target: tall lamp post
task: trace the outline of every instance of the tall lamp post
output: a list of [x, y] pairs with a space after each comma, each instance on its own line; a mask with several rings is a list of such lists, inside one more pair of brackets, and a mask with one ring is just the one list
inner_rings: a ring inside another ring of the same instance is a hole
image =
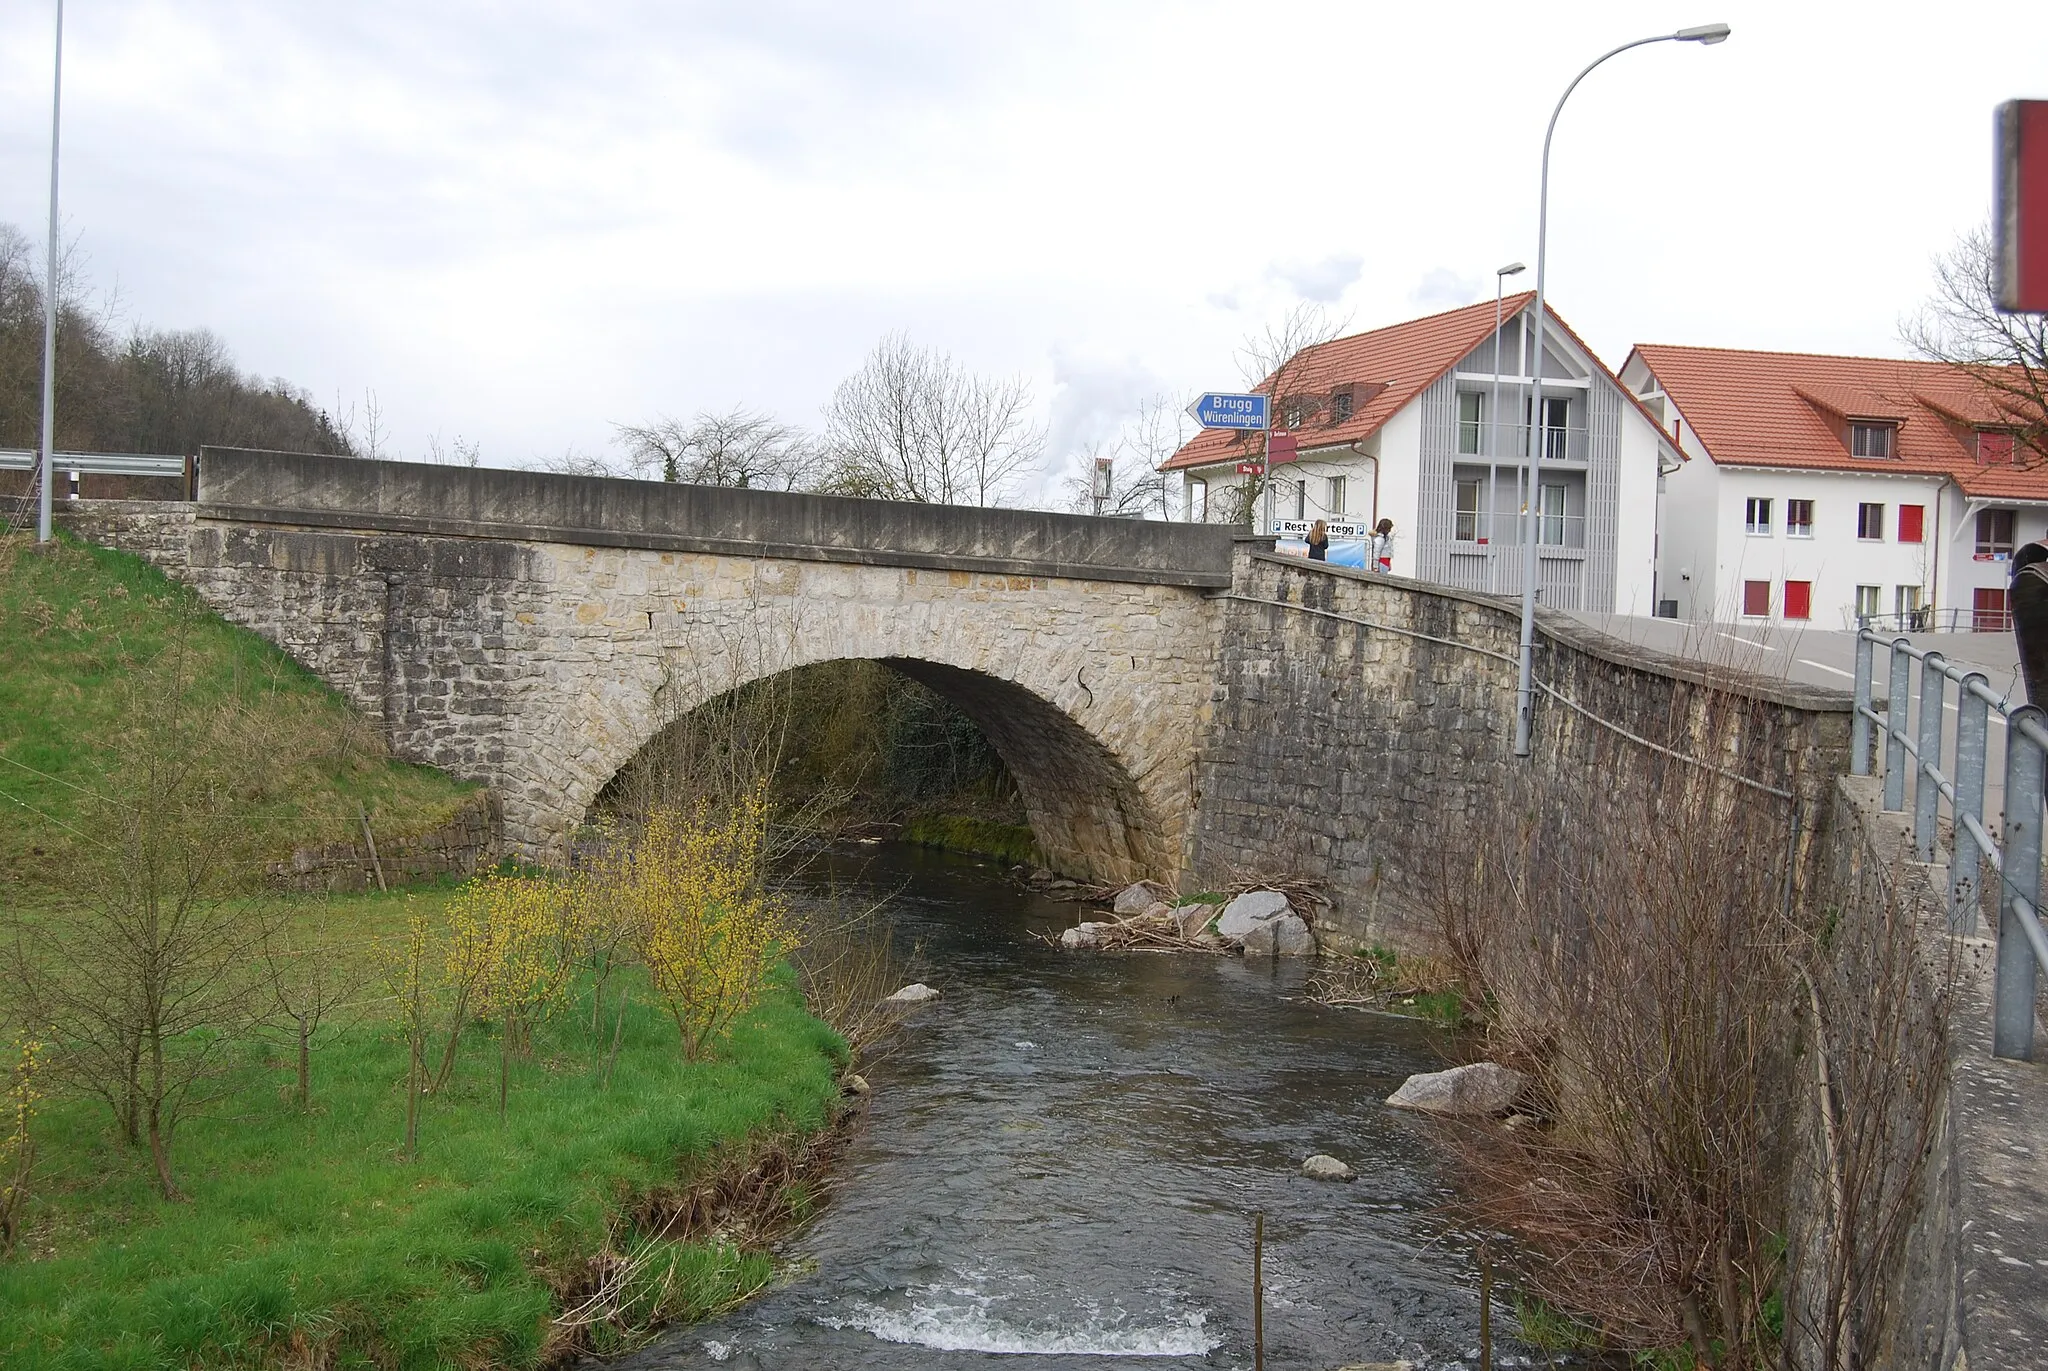
[[41, 478], [38, 502], [38, 541], [47, 543], [52, 537], [52, 487], [54, 480], [54, 416], [55, 358], [59, 253], [58, 176], [59, 121], [61, 99], [62, 0], [57, 0], [54, 70], [48, 242], [41, 414]]
[[1718, 22], [1627, 42], [1601, 55], [1579, 72], [1559, 99], [1547, 126], [1542, 155], [1534, 342], [1530, 358], [1533, 396], [1529, 427], [1528, 493], [1524, 511], [1526, 532], [1520, 638], [1517, 707], [1514, 755], [1530, 756], [1533, 703], [1532, 655], [1537, 567], [1537, 542], [1540, 489], [1538, 482], [1544, 447], [1542, 377], [1546, 273], [1548, 168], [1552, 137], [1564, 104], [1580, 82], [1598, 66], [1618, 54], [1637, 47], [1669, 41], [1717, 44], [1730, 37], [1730, 26]]
[[[1486, 451], [1489, 464], [1485, 536], [1491, 546], [1494, 520], [1497, 514], [1498, 410], [1501, 368], [1500, 364], [1503, 292], [1506, 277], [1522, 273], [1527, 269], [1524, 263], [1517, 261], [1496, 269], [1496, 311], [1492, 353], [1492, 386], [1486, 417], [1488, 436]], [[1498, 551], [1489, 560], [1489, 591], [1497, 586]]]

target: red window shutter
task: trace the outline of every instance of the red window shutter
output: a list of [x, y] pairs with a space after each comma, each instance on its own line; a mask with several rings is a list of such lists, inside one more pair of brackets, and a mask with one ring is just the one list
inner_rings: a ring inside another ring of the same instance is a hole
[[1923, 541], [1924, 506], [1901, 504], [1899, 508], [1898, 541], [1902, 543], [1919, 543]]
[[1785, 584], [1784, 607], [1784, 617], [1789, 620], [1806, 620], [1810, 618], [1812, 585], [1810, 581], [1788, 580]]
[[1973, 593], [1973, 632], [2007, 632], [2012, 628], [2007, 606], [2007, 590], [2000, 588], [1978, 588]]
[[1743, 613], [1748, 616], [1767, 616], [1770, 611], [1771, 585], [1770, 581], [1750, 580], [1744, 582], [1743, 603]]

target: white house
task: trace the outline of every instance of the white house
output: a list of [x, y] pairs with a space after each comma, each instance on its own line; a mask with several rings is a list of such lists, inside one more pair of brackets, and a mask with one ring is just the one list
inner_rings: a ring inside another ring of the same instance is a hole
[[[1299, 460], [1272, 467], [1273, 533], [1298, 533], [1307, 520], [1328, 519], [1337, 538], [1369, 529], [1384, 517], [1395, 521], [1393, 573], [1481, 591], [1520, 595], [1525, 561], [1521, 514], [1527, 504], [1533, 294], [1507, 298], [1498, 340], [1492, 301], [1306, 348], [1261, 385], [1260, 391], [1277, 396], [1276, 420], [1299, 444]], [[1537, 497], [1538, 588], [1543, 603], [1560, 608], [1651, 615], [1657, 599], [1657, 488], [1660, 469], [1679, 465], [1679, 450], [1659, 422], [1553, 312], [1546, 312], [1542, 460]], [[1184, 474], [1184, 518], [1239, 522], [1258, 477], [1238, 470], [1263, 454], [1263, 435], [1210, 429], [1183, 446], [1161, 469]], [[1268, 521], [1262, 498], [1255, 523]]]
[[1991, 392], [1952, 367], [1927, 362], [1647, 345], [1636, 346], [1621, 372], [1624, 381], [1669, 428], [1688, 460], [1666, 481], [1659, 583], [1668, 610], [1688, 619], [1844, 628], [1865, 620], [1900, 629], [2007, 629], [2008, 559], [2016, 545], [2048, 534], [2048, 471], [2031, 451], [2029, 430]]

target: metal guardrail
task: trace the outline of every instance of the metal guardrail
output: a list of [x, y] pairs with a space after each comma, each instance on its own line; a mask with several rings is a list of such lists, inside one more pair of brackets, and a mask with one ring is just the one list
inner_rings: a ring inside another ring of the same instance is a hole
[[[54, 467], [60, 471], [105, 475], [183, 477], [187, 470], [188, 458], [176, 455], [147, 454], [82, 453], [58, 451], [54, 455]], [[0, 470], [34, 471], [38, 466], [39, 454], [34, 450], [0, 449]]]
[[[2013, 630], [2010, 609], [1939, 608], [1924, 607], [1918, 610], [1857, 616], [1855, 627], [1883, 633], [2009, 633]], [[1880, 637], [1879, 641], [1888, 642], [1889, 637]]]
[[[1977, 931], [1981, 875], [1986, 866], [1996, 875], [1999, 895], [1994, 1002], [1994, 1056], [2032, 1060], [2038, 974], [2048, 966], [2048, 941], [2040, 917], [2044, 785], [2048, 785], [2048, 711], [2032, 705], [2013, 707], [1991, 689], [1984, 673], [1951, 665], [1939, 651], [1914, 647], [1906, 637], [1885, 638], [1865, 627], [1857, 634], [1850, 774], [1871, 776], [1875, 736], [1882, 732], [1884, 749], [1883, 809], [1896, 813], [1906, 809], [1908, 773], [1912, 775], [1914, 859], [1933, 862], [1941, 804], [1946, 800], [1953, 823], [1953, 851], [1949, 868], [1948, 925], [1952, 933], [1971, 937]], [[1984, 823], [1989, 721], [1995, 711], [2007, 726], [2002, 832], [1995, 838]], [[1883, 712], [1873, 707], [1874, 652], [1880, 642], [1889, 648], [1888, 695]], [[1942, 766], [1948, 738], [1946, 691], [1950, 683], [1956, 686], [1952, 776]], [[1915, 661], [1920, 665], [1917, 695], [1913, 681]]]

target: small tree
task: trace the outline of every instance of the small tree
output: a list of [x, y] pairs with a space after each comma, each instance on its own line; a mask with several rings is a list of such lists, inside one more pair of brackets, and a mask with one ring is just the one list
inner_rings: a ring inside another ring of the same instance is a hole
[[645, 425], [616, 425], [616, 440], [625, 447], [635, 475], [654, 476], [668, 482], [787, 491], [809, 488], [821, 478], [826, 461], [815, 437], [767, 414], [737, 406], [722, 413], [701, 412], [687, 423], [664, 415]]
[[428, 970], [432, 941], [430, 924], [424, 911], [414, 909], [409, 916], [406, 930], [386, 963], [386, 981], [399, 1010], [407, 1047], [405, 1139], [401, 1155], [408, 1161], [417, 1159], [419, 1103], [427, 1088], [427, 1043], [431, 1011]]
[[[1121, 427], [1105, 449], [1099, 445], [1081, 453], [1082, 472], [1065, 480], [1066, 506], [1075, 511], [1109, 516], [1165, 519], [1173, 517], [1172, 498], [1178, 489], [1178, 477], [1159, 470], [1182, 444], [1184, 415], [1170, 397], [1160, 394], [1143, 399], [1136, 414]], [[1111, 474], [1108, 498], [1099, 505], [1092, 477], [1097, 459], [1108, 458]]]
[[638, 952], [656, 995], [677, 1025], [686, 1056], [697, 1061], [758, 1001], [776, 957], [794, 945], [794, 932], [782, 903], [764, 891], [762, 865], [767, 843], [768, 802], [759, 790], [721, 816], [703, 806], [687, 813], [665, 807], [650, 814], [634, 849], [627, 896], [632, 911]]
[[497, 1019], [500, 1027], [499, 1112], [505, 1113], [511, 1055], [530, 1056], [532, 1029], [558, 1005], [574, 967], [573, 927], [569, 918], [575, 906], [553, 882], [490, 874], [470, 883], [450, 905], [452, 936], [448, 958], [449, 980], [468, 988], [470, 1001], [481, 1015]]
[[15, 1041], [15, 1057], [0, 1106], [7, 1131], [0, 1135], [0, 1257], [11, 1255], [18, 1236], [19, 1216], [27, 1198], [35, 1159], [35, 1150], [31, 1124], [42, 1095], [38, 1082], [39, 1064], [47, 1045], [25, 1034]]
[[944, 352], [914, 344], [903, 334], [890, 334], [877, 344], [858, 371], [840, 384], [826, 408], [827, 445], [833, 466], [827, 485], [836, 492], [880, 498], [946, 504], [987, 505], [997, 504], [1038, 461], [1043, 451], [1043, 433], [1032, 420], [1030, 386], [1020, 378], [990, 378], [973, 374]]
[[1906, 343], [1925, 358], [1950, 365], [1975, 384], [2017, 436], [2015, 460], [2048, 461], [2048, 315], [2002, 312], [1995, 306], [1995, 249], [1988, 232], [1981, 228], [1964, 235], [1949, 252], [1934, 262], [1935, 292], [1918, 314], [1901, 326]]
[[323, 904], [321, 917], [310, 932], [300, 932], [288, 921], [279, 921], [265, 940], [263, 950], [265, 981], [272, 1007], [288, 1026], [294, 1042], [296, 1067], [295, 1102], [301, 1111], [311, 1107], [311, 1058], [313, 1041], [323, 1024], [360, 992], [364, 979], [359, 960], [347, 955], [328, 931]]

